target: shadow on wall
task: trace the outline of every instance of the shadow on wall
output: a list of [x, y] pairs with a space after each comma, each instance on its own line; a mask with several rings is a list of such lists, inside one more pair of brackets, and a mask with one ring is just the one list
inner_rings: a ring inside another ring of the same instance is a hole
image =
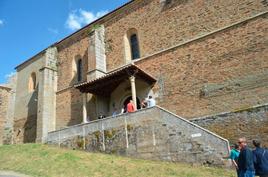
[[[83, 100], [82, 93], [77, 89], [74, 88], [70, 89], [70, 116], [67, 121], [66, 124], [66, 126], [70, 126], [75, 125], [82, 123], [83, 119], [82, 110]], [[70, 86], [72, 86], [78, 83], [84, 82], [87, 81], [88, 55], [88, 49], [84, 52], [83, 56], [79, 55], [75, 56], [74, 61], [75, 62], [72, 62], [73, 73], [71, 83], [70, 81]], [[80, 59], [82, 59], [82, 68], [80, 68], [82, 71], [81, 76], [82, 76], [80, 81], [79, 82], [78, 75], [78, 69], [77, 61]]]
[[28, 111], [25, 123], [23, 127], [24, 131], [23, 139], [23, 143], [32, 143], [36, 141], [37, 127], [37, 119], [38, 101], [38, 84], [30, 99], [27, 106], [28, 107]]
[[83, 101], [82, 94], [76, 89], [74, 88], [70, 90], [71, 94], [70, 101], [70, 117], [67, 123], [67, 126], [71, 126], [73, 125], [80, 124], [82, 121], [83, 120], [82, 115], [82, 105]]

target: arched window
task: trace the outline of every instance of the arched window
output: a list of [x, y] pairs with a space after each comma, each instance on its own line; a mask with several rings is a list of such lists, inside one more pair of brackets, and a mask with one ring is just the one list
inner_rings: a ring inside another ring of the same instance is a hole
[[134, 60], [140, 58], [141, 54], [140, 53], [139, 39], [138, 32], [135, 28], [130, 28], [126, 33], [124, 37], [125, 56], [126, 63], [131, 62], [131, 60]]
[[29, 80], [28, 86], [29, 88], [29, 92], [31, 92], [35, 91], [36, 87], [36, 74], [33, 72], [30, 77]]
[[78, 82], [82, 81], [82, 68], [83, 70], [82, 65], [82, 59], [78, 59], [76, 64], [77, 68], [77, 80]]
[[132, 34], [130, 37], [130, 44], [131, 48], [132, 60], [139, 58], [140, 58], [139, 44], [138, 41], [137, 34]]

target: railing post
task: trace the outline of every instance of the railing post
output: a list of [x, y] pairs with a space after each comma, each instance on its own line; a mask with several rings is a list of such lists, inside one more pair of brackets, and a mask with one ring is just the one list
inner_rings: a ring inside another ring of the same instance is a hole
[[126, 116], [124, 116], [125, 129], [126, 143], [126, 147], [128, 150], [129, 146], [128, 136], [127, 123]]
[[85, 127], [83, 125], [83, 148], [85, 151], [86, 147], [86, 143], [85, 140], [86, 142], [85, 131]]
[[102, 136], [102, 141], [103, 151], [105, 151], [105, 137], [103, 124], [103, 120], [101, 120]]

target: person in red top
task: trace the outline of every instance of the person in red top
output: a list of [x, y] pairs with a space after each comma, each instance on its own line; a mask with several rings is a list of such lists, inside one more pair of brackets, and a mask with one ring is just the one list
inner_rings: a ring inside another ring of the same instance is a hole
[[127, 105], [127, 111], [128, 113], [133, 112], [135, 111], [135, 107], [133, 102], [131, 99], [130, 101]]

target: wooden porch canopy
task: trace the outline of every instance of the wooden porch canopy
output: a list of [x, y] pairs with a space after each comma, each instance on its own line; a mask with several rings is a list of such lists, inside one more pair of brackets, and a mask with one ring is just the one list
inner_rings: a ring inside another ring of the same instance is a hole
[[153, 85], [156, 81], [156, 79], [149, 74], [144, 71], [137, 66], [133, 64], [129, 64], [109, 72], [105, 75], [103, 76], [90, 81], [75, 85], [75, 88], [79, 89], [81, 93], [91, 93], [97, 95], [103, 95], [107, 96], [122, 82], [128, 79], [129, 79], [129, 77], [133, 76], [138, 79], [144, 80], [146, 82], [150, 85]]

